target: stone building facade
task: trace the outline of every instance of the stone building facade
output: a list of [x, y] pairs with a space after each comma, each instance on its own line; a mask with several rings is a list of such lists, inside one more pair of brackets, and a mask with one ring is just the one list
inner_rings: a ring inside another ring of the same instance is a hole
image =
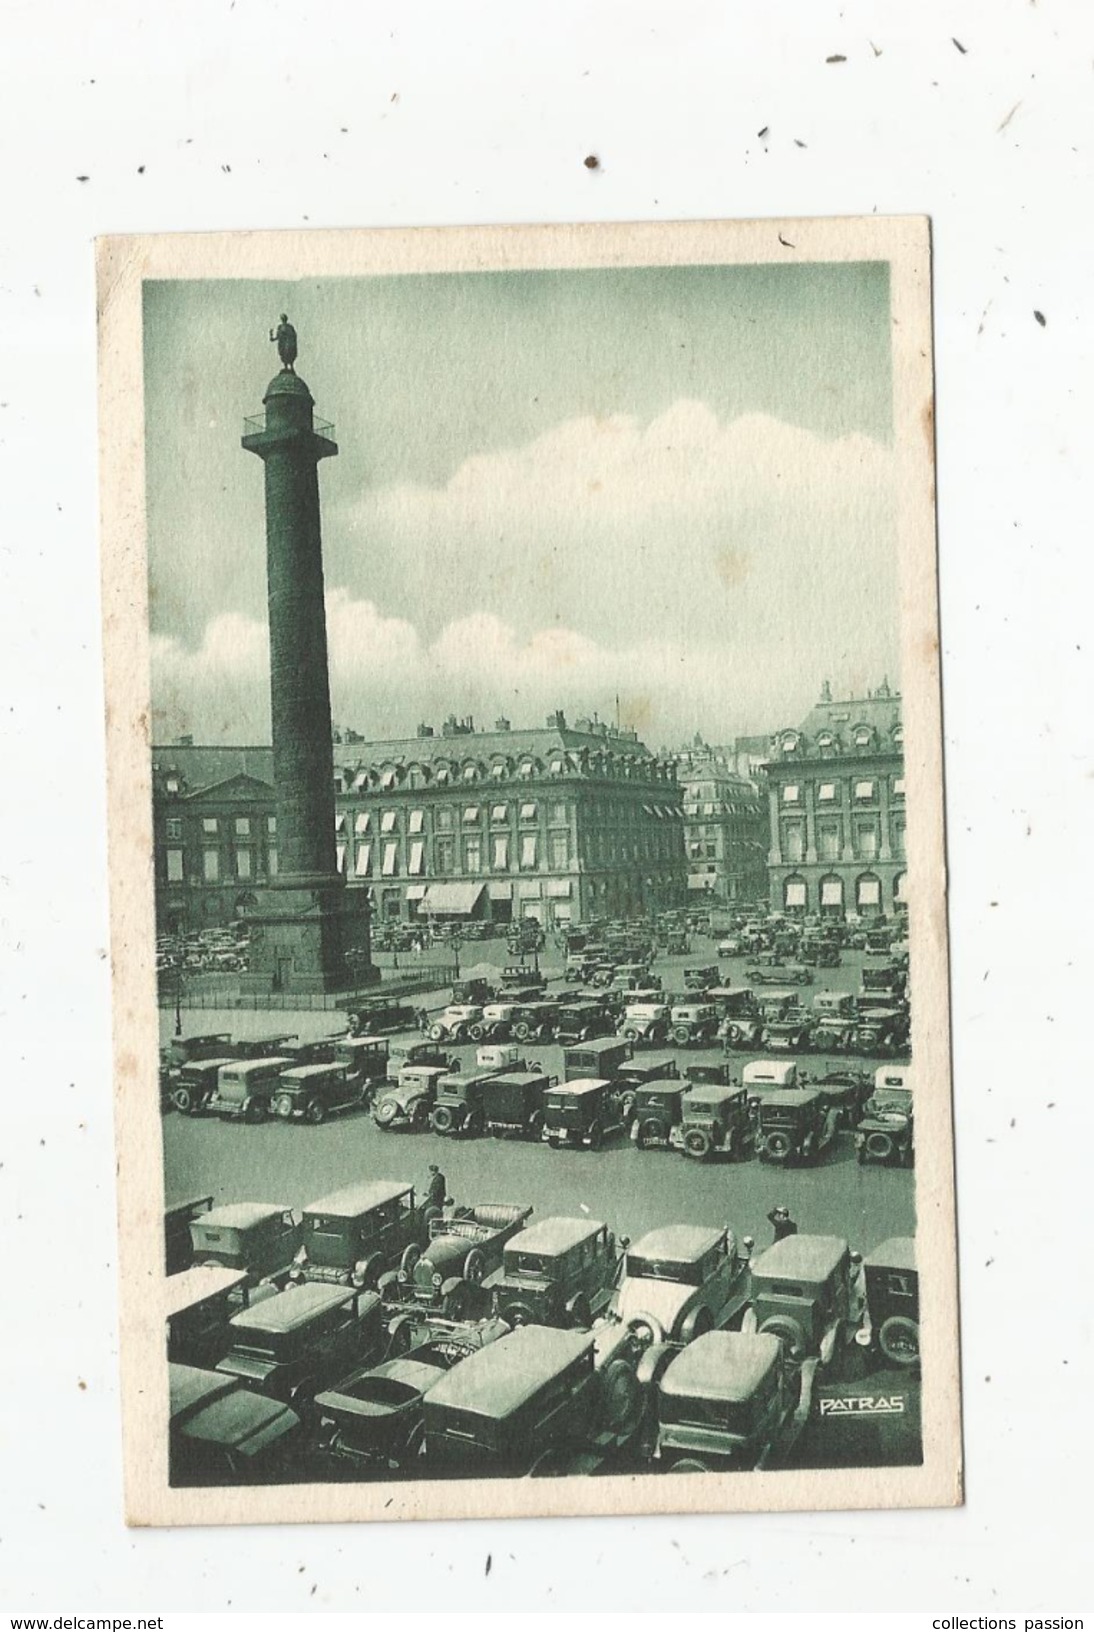
[[699, 739], [672, 754], [682, 791], [690, 905], [722, 906], [758, 900], [767, 896], [767, 801], [753, 781], [737, 773], [734, 749], [710, 746]]
[[860, 699], [833, 700], [827, 688], [800, 727], [786, 728], [773, 736], [766, 770], [769, 810], [768, 878], [772, 908], [794, 914], [891, 916], [904, 910], [907, 899], [905, 848], [905, 790], [901, 698], [885, 684]]
[[206, 765], [199, 763], [204, 750], [194, 750], [195, 763], [179, 764], [189, 758], [184, 751], [156, 749], [153, 771], [153, 826], [156, 912], [158, 932], [176, 934], [222, 926], [255, 910], [258, 892], [276, 878], [278, 866], [276, 801], [271, 780], [240, 770], [203, 782], [210, 770], [247, 762], [269, 774], [270, 749], [218, 750]]

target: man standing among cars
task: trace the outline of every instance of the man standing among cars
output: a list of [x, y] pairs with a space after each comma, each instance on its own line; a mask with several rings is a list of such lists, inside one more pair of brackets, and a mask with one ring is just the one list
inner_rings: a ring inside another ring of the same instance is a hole
[[767, 1217], [773, 1228], [773, 1244], [778, 1242], [787, 1237], [798, 1233], [798, 1225], [791, 1217], [787, 1208], [782, 1205], [776, 1205]]
[[429, 1176], [426, 1194], [426, 1207], [435, 1207], [443, 1211], [447, 1198], [447, 1183], [445, 1177], [436, 1164], [429, 1164]]

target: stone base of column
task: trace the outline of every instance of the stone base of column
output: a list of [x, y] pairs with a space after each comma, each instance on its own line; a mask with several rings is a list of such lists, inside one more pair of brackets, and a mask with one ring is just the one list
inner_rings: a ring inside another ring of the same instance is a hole
[[260, 995], [270, 993], [311, 995], [351, 991], [379, 982], [380, 972], [371, 961], [369, 913], [357, 894], [340, 887], [301, 889], [271, 888], [260, 894], [258, 906], [246, 915], [250, 930], [249, 970], [240, 977], [240, 992]]

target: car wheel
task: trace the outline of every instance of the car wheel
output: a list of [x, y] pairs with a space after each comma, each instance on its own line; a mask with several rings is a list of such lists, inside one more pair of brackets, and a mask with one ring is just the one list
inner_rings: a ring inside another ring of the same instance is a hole
[[387, 1353], [389, 1359], [405, 1354], [411, 1348], [415, 1323], [413, 1315], [404, 1315], [395, 1320], [390, 1329], [388, 1348]]
[[537, 1323], [535, 1311], [529, 1306], [521, 1303], [515, 1303], [508, 1306], [501, 1311], [501, 1318], [514, 1328]]
[[640, 1425], [642, 1413], [642, 1395], [633, 1367], [621, 1358], [610, 1363], [600, 1377], [601, 1421], [603, 1428], [610, 1433], [617, 1443], [624, 1443], [631, 1439]]
[[624, 1040], [633, 1043], [637, 1041], [639, 1037], [639, 1032], [637, 1028], [633, 1026], [628, 1026], [623, 1029], [622, 1036]]
[[777, 1315], [766, 1319], [759, 1329], [761, 1333], [766, 1333], [778, 1337], [783, 1344], [789, 1357], [796, 1362], [804, 1359], [806, 1346], [804, 1333], [801, 1326], [793, 1317]]
[[464, 1279], [473, 1285], [480, 1285], [485, 1276], [486, 1272], [486, 1262], [483, 1253], [477, 1248], [472, 1248], [464, 1262], [463, 1273]]
[[908, 1317], [895, 1315], [883, 1322], [878, 1335], [878, 1345], [882, 1353], [891, 1364], [907, 1368], [919, 1364], [920, 1352], [918, 1323]]
[[636, 1143], [641, 1150], [662, 1136], [663, 1130], [661, 1126], [656, 1120], [648, 1118], [642, 1121], [638, 1126]]
[[373, 1118], [379, 1127], [388, 1128], [398, 1115], [398, 1106], [396, 1101], [389, 1099], [385, 1099], [376, 1104], [373, 1111]]
[[642, 1312], [632, 1317], [627, 1323], [628, 1332], [642, 1348], [646, 1349], [665, 1342], [666, 1336], [663, 1326], [656, 1316]]
[[702, 1160], [708, 1155], [712, 1147], [710, 1135], [705, 1129], [691, 1129], [684, 1136], [684, 1149], [686, 1154], [696, 1160]]
[[468, 1035], [471, 1041], [478, 1043], [482, 1041], [484, 1037], [484, 1029], [481, 1024], [475, 1023], [468, 1027]]
[[455, 1117], [453, 1109], [445, 1105], [434, 1107], [431, 1116], [431, 1124], [435, 1132], [444, 1135], [452, 1132], [455, 1122]]
[[687, 1046], [691, 1039], [690, 1031], [685, 1027], [675, 1027], [672, 1032], [672, 1038], [675, 1044], [682, 1047]]
[[308, 1103], [304, 1116], [310, 1125], [317, 1126], [324, 1122], [326, 1115], [326, 1109], [320, 1101], [314, 1099]]
[[184, 1114], [190, 1114], [194, 1107], [194, 1099], [191, 1090], [183, 1086], [174, 1090], [171, 1096], [172, 1102], [178, 1111]]
[[436, 1043], [442, 1041], [445, 1035], [444, 1028], [438, 1023], [434, 1023], [428, 1029], [428, 1038]]
[[711, 1471], [709, 1464], [697, 1457], [684, 1457], [672, 1463], [666, 1471], [670, 1473], [702, 1473]]
[[880, 1162], [889, 1160], [893, 1155], [895, 1147], [894, 1140], [890, 1134], [883, 1132], [871, 1132], [866, 1139], [866, 1149], [872, 1158]]

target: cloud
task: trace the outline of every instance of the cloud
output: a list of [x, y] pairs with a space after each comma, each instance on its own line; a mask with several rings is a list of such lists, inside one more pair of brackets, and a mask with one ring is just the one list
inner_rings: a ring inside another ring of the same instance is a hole
[[[629, 415], [570, 419], [525, 445], [470, 457], [439, 487], [381, 487], [325, 514], [328, 623], [334, 718], [372, 736], [412, 734], [416, 723], [471, 712], [482, 725], [503, 712], [517, 724], [536, 723], [555, 707], [612, 718], [616, 709], [654, 745], [703, 731], [711, 739], [770, 728], [802, 716], [825, 678], [859, 692], [886, 673], [896, 680], [898, 610], [892, 452], [862, 435], [830, 440], [762, 415], [746, 415], [723, 425], [703, 403], [682, 400], [646, 426]], [[171, 636], [153, 641], [153, 687], [159, 736], [190, 730], [211, 741], [268, 736], [268, 663], [263, 620], [234, 612], [211, 618], [196, 649]]]

